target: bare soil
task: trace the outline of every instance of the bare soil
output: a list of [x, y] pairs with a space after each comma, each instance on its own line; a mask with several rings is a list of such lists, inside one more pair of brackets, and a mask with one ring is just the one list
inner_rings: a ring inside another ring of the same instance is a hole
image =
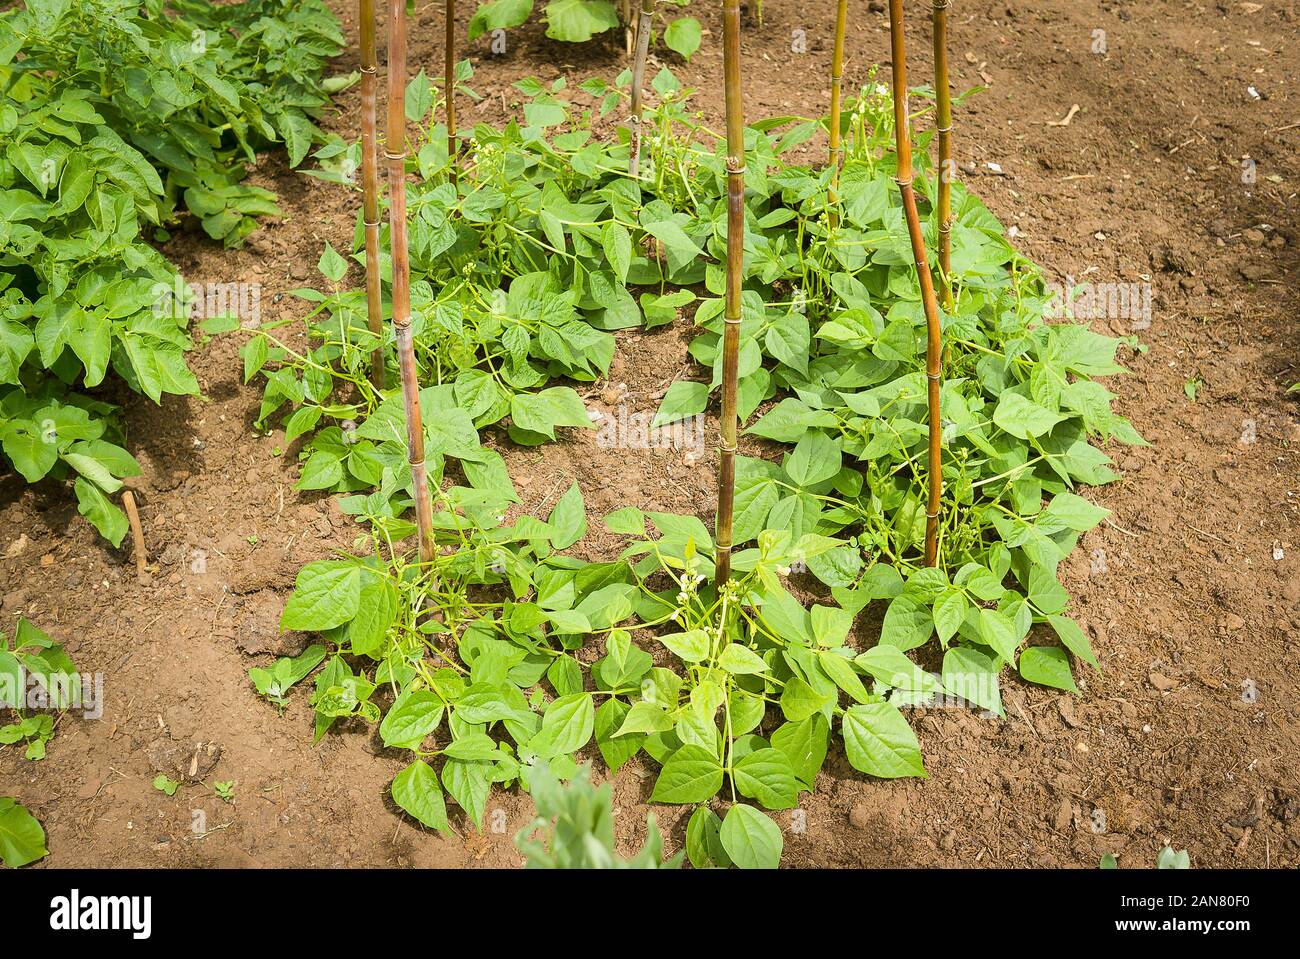
[[[1106, 851], [1130, 866], [1148, 865], [1166, 842], [1189, 850], [1195, 866], [1300, 866], [1300, 454], [1300, 395], [1284, 393], [1300, 376], [1297, 283], [1300, 102], [1293, 2], [959, 0], [950, 10], [954, 88], [988, 87], [957, 110], [956, 149], [962, 177], [1019, 236], [1018, 245], [1058, 279], [1152, 284], [1153, 316], [1128, 375], [1107, 384], [1152, 447], [1117, 451], [1122, 480], [1088, 494], [1113, 512], [1066, 564], [1066, 585], [1104, 666], [1077, 698], [1007, 680], [1005, 721], [954, 708], [915, 715], [930, 779], [900, 782], [865, 780], [835, 751], [795, 821], [782, 812], [788, 866], [1094, 866]], [[64, 718], [44, 762], [26, 762], [17, 747], [0, 749], [0, 794], [16, 796], [45, 823], [51, 854], [41, 866], [517, 866], [511, 835], [532, 815], [528, 797], [504, 792], [489, 802], [503, 828], [480, 835], [454, 810], [457, 838], [443, 839], [396, 812], [386, 786], [403, 761], [363, 728], [342, 727], [313, 747], [310, 710], [300, 693], [282, 715], [255, 694], [245, 670], [300, 647], [305, 638], [277, 634], [278, 615], [299, 566], [348, 544], [356, 532], [328, 499], [293, 492], [297, 446], [252, 432], [260, 388], [244, 387], [234, 339], [204, 343], [190, 357], [205, 395], [153, 404], [123, 395], [131, 444], [146, 472], [135, 484], [155, 571], [148, 585], [137, 584], [128, 542], [117, 552], [95, 536], [64, 489], [0, 478], [0, 613], [6, 628], [21, 614], [65, 641], [82, 669], [106, 675], [103, 719]], [[279, 192], [285, 218], [265, 224], [240, 251], [226, 251], [189, 231], [165, 247], [190, 282], [260, 283], [262, 318], [302, 315], [303, 303], [283, 293], [319, 281], [313, 269], [324, 241], [347, 245], [359, 197], [265, 158], [252, 179]], [[507, 455], [526, 508], [542, 512], [576, 478], [593, 514], [588, 555], [611, 553], [595, 519], [625, 504], [711, 516], [712, 455], [693, 466], [677, 451], [603, 450], [590, 434]], [[748, 115], [819, 114], [827, 102], [833, 0], [766, 0], [762, 27], [747, 14], [743, 41]], [[624, 63], [621, 38], [605, 37], [580, 48], [546, 41], [539, 23], [509, 33], [507, 54], [492, 57], [485, 37], [468, 49], [481, 102], [461, 104], [463, 123], [500, 121], [518, 100], [511, 84], [522, 76], [612, 77]], [[633, 407], [645, 409], [686, 364], [687, 329], [621, 334], [611, 382], [626, 383]], [[714, 7], [695, 5], [710, 34], [689, 66], [663, 52], [710, 120], [721, 120], [721, 47]], [[873, 63], [889, 76], [885, 4], [853, 4], [845, 86], [863, 84]], [[622, 841], [639, 845], [653, 769], [633, 761], [614, 785]], [[412, 66], [441, 74], [442, 5], [422, 3], [413, 28]], [[910, 3], [908, 39], [914, 83], [931, 77], [929, 3]], [[346, 92], [326, 124], [355, 138], [358, 92]], [[168, 798], [150, 785], [157, 772], [203, 779]], [[655, 808], [674, 848], [684, 840], [682, 811]], [[215, 780], [235, 780], [235, 800], [224, 804], [210, 789]], [[1100, 319], [1097, 327], [1127, 336], [1130, 319]], [[333, 3], [355, 38], [355, 7]], [[474, 5], [462, 3], [461, 37]]]

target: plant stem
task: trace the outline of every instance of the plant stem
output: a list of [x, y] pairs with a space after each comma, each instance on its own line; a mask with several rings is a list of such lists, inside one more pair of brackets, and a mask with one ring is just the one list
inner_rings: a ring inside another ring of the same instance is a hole
[[377, 155], [377, 119], [376, 32], [374, 0], [359, 0], [362, 120], [363, 217], [366, 260], [366, 285], [369, 328], [378, 341], [371, 360], [371, 377], [376, 388], [382, 391], [386, 385], [386, 370], [383, 343], [383, 328], [380, 265], [378, 160]]
[[455, 86], [455, 0], [446, 0], [445, 53], [445, 69], [444, 81], [446, 93], [447, 135], [448, 157], [450, 168], [450, 178], [453, 184], [457, 183], [459, 152], [456, 131]]
[[392, 267], [392, 307], [406, 420], [408, 457], [415, 503], [420, 558], [425, 564], [434, 560], [432, 510], [427, 477], [417, 371], [411, 330], [408, 244], [406, 216], [406, 151], [404, 94], [407, 68], [407, 26], [404, 0], [389, 0], [388, 87], [386, 156], [390, 186], [390, 236]]
[[896, 179], [902, 199], [919, 281], [927, 327], [927, 358], [929, 447], [927, 516], [925, 543], [925, 565], [937, 565], [938, 526], [942, 489], [940, 394], [942, 345], [937, 302], [914, 193], [910, 132], [908, 117], [906, 59], [901, 0], [890, 0], [889, 7], [897, 163]]
[[939, 224], [939, 265], [944, 308], [949, 312], [954, 308], [951, 276], [951, 235], [953, 224], [951, 205], [951, 185], [956, 173], [952, 150], [952, 123], [947, 46], [947, 11], [951, 0], [933, 0], [932, 14], [939, 165], [937, 212]]
[[740, 0], [723, 0], [724, 68], [728, 186], [727, 205], [727, 260], [720, 427], [720, 454], [716, 527], [716, 582], [720, 587], [730, 576], [737, 425], [736, 407], [739, 336], [741, 321], [741, 288], [744, 236], [744, 175], [745, 171], [744, 126], [740, 63]]
[[632, 138], [629, 162], [629, 174], [634, 178], [638, 178], [642, 140], [642, 89], [654, 8], [655, 0], [642, 0], [636, 31], [636, 39], [631, 88]]

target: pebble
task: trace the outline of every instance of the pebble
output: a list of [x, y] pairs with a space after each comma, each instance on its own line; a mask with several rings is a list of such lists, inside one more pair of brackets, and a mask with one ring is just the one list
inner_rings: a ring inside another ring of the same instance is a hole
[[1158, 690], [1162, 692], [1172, 689], [1177, 685], [1176, 681], [1159, 673], [1153, 672], [1149, 674], [1150, 684]]
[[1055, 818], [1055, 829], [1059, 832], [1064, 832], [1069, 826], [1073, 819], [1073, 807], [1068, 798], [1062, 798], [1062, 799]]
[[856, 805], [850, 810], [848, 818], [851, 825], [859, 829], [865, 829], [870, 825], [872, 818], [872, 808], [867, 804], [861, 803]]

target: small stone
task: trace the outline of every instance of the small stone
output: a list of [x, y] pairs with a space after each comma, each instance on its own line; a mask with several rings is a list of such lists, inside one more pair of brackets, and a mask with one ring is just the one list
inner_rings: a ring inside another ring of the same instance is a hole
[[1057, 707], [1062, 720], [1065, 724], [1071, 728], [1077, 728], [1081, 725], [1081, 721], [1078, 717], [1074, 710], [1074, 706], [1070, 700], [1063, 698], [1058, 700]]
[[950, 830], [942, 837], [939, 844], [941, 849], [945, 851], [950, 851], [954, 848], [956, 840], [956, 830]]
[[1069, 827], [1073, 820], [1073, 808], [1068, 798], [1063, 798], [1061, 802], [1056, 815], [1054, 824], [1056, 831], [1063, 832]]
[[1266, 238], [1264, 233], [1256, 229], [1246, 229], [1243, 234], [1245, 240], [1252, 245], [1257, 246], [1264, 245]]
[[15, 558], [21, 555], [27, 548], [30, 542], [26, 533], [22, 533], [14, 542], [10, 544], [5, 553], [6, 558]]
[[1236, 613], [1228, 613], [1225, 617], [1224, 624], [1229, 631], [1237, 631], [1241, 629], [1246, 625], [1244, 619]]
[[52, 553], [47, 553], [42, 556], [40, 560], [40, 566], [46, 568], [53, 566], [55, 561], [55, 558]]
[[1158, 690], [1164, 692], [1174, 688], [1177, 684], [1176, 680], [1171, 679], [1159, 673], [1153, 672], [1149, 674], [1149, 683]]

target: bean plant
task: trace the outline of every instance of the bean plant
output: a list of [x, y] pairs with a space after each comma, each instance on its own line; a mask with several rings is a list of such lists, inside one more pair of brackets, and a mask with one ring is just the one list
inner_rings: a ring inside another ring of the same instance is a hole
[[[737, 463], [732, 578], [715, 586], [716, 545], [700, 518], [623, 507], [603, 519], [626, 543], [617, 559], [589, 563], [574, 554], [588, 528], [582, 492], [575, 482], [544, 517], [523, 513], [503, 459], [480, 436], [537, 444], [592, 424], [572, 383], [607, 375], [616, 330], [690, 324], [696, 370], [667, 390], [656, 425], [704, 412], [720, 382], [726, 175], [724, 143], [691, 108], [690, 93], [666, 70], [652, 83], [660, 103], [643, 113], [646, 159], [638, 178], [627, 175], [629, 137], [596, 139], [592, 121], [623, 106], [629, 80], [519, 84], [523, 116], [499, 128], [478, 124], [463, 146], [469, 174], [449, 176], [444, 132], [429, 123], [410, 169], [413, 299], [436, 546], [431, 561], [413, 561], [401, 541], [414, 532], [400, 398], [373, 387], [367, 369], [377, 344], [367, 322], [365, 292], [346, 287], [347, 257], [328, 248], [320, 264], [328, 289], [298, 293], [313, 304], [307, 348], [294, 347], [275, 325], [247, 332], [246, 373], [266, 378], [261, 419], [284, 414], [289, 433], [306, 436], [300, 487], [343, 491], [342, 508], [363, 524], [350, 553], [303, 568], [281, 625], [315, 633], [331, 651], [310, 695], [319, 737], [341, 719], [377, 725], [382, 742], [411, 756], [391, 785], [394, 801], [426, 827], [448, 831], [448, 796], [481, 829], [491, 787], [576, 772], [576, 755], [594, 745], [611, 772], [643, 753], [657, 768], [650, 801], [693, 806], [685, 850], [694, 866], [775, 866], [782, 833], [767, 813], [796, 808], [835, 747], [865, 776], [925, 777], [924, 757], [903, 710], [946, 694], [1001, 715], [1000, 673], [1010, 665], [1028, 682], [1074, 691], [1073, 659], [1099, 667], [1086, 635], [1069, 616], [1058, 565], [1106, 513], [1079, 493], [1115, 478], [1102, 444], [1143, 442], [1095, 378], [1119, 373], [1118, 340], [1047, 319], [1050, 303], [1040, 270], [1014, 250], [993, 214], [959, 184], [952, 185], [952, 309], [943, 311], [943, 504], [937, 566], [924, 563], [926, 414], [925, 321], [897, 188], [889, 92], [873, 84], [846, 102], [841, 172], [791, 159], [826, 121], [782, 116], [745, 127], [745, 234], [738, 412], [749, 440]], [[938, 230], [928, 178], [916, 178], [929, 234]], [[874, 603], [884, 623], [878, 634], [860, 614]], [[359, 227], [350, 256], [365, 261]]]

